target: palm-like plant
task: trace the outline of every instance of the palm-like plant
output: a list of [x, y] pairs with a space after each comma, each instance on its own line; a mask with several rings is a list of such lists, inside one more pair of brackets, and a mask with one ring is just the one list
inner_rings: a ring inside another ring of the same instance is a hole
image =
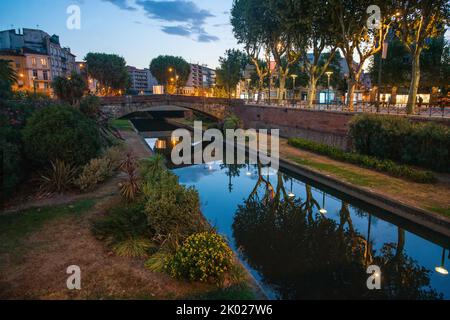
[[10, 60], [6, 60], [0, 59], [0, 79], [3, 81], [10, 82], [11, 84], [17, 82], [17, 75], [15, 71], [11, 65], [11, 61]]
[[11, 89], [12, 85], [17, 82], [17, 75], [15, 71], [11, 65], [11, 61], [7, 60], [0, 59], [0, 97], [7, 95], [5, 94], [11, 91]]

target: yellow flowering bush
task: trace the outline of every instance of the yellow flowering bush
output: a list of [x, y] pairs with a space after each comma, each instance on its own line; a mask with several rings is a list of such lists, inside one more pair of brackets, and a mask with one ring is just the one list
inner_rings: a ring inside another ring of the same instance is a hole
[[230, 270], [233, 264], [233, 255], [226, 242], [223, 237], [213, 232], [204, 232], [194, 234], [187, 238], [182, 245], [176, 252], [174, 256], [168, 262], [166, 267], [171, 276], [178, 278], [182, 278], [194, 281], [206, 282], [211, 280], [218, 283], [223, 279], [223, 275]]

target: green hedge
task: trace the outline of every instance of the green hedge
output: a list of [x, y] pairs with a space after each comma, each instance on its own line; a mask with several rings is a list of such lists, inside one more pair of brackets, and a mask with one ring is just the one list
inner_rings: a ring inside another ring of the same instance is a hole
[[390, 160], [382, 160], [369, 156], [351, 152], [346, 152], [336, 148], [326, 145], [313, 142], [298, 138], [289, 139], [289, 144], [295, 147], [310, 151], [327, 156], [333, 159], [346, 162], [367, 168], [376, 170], [393, 176], [407, 179], [415, 182], [424, 183], [433, 183], [436, 179], [433, 173], [429, 171], [420, 170], [406, 165], [400, 165]]
[[388, 159], [406, 164], [417, 165], [425, 168], [439, 171], [450, 172], [450, 129], [443, 125], [430, 122], [424, 123], [415, 123], [405, 118], [389, 116], [371, 115], [366, 114], [355, 117], [350, 124], [350, 128], [349, 135], [352, 139], [354, 148], [356, 152], [383, 159]]

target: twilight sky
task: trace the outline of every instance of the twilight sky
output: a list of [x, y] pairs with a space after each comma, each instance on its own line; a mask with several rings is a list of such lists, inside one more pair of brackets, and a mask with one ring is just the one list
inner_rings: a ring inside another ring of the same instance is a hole
[[[178, 55], [184, 57], [188, 62], [206, 64], [214, 68], [218, 65], [218, 58], [229, 48], [237, 47], [229, 21], [229, 12], [233, 0], [79, 0], [0, 0], [0, 30], [15, 28], [39, 28], [51, 34], [59, 34], [62, 46], [69, 46], [80, 61], [89, 51], [98, 52], [115, 53], [124, 57], [129, 65], [133, 65], [140, 68], [147, 67], [152, 59], [160, 54]], [[69, 16], [65, 11], [72, 4], [79, 5], [81, 12], [81, 30], [70, 30], [65, 26]]]

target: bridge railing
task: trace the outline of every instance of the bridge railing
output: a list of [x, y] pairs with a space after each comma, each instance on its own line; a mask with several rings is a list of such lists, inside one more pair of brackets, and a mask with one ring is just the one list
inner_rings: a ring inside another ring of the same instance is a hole
[[[246, 101], [246, 105], [255, 105], [279, 107], [310, 110], [331, 111], [357, 113], [375, 113], [384, 114], [407, 115], [407, 108], [406, 104], [396, 104], [382, 103], [377, 106], [377, 104], [373, 102], [355, 102], [353, 108], [351, 109], [345, 104], [340, 101], [333, 101], [329, 103], [320, 103], [316, 101], [313, 102], [312, 106], [308, 106], [306, 101], [301, 101], [287, 100], [280, 103], [277, 100], [271, 103], [263, 102], [252, 102]], [[418, 104], [412, 114], [415, 115], [429, 117], [450, 117], [450, 105], [441, 103], [429, 104], [424, 103], [422, 104]]]
[[163, 94], [165, 95], [131, 96], [121, 96], [101, 97], [101, 105], [121, 105], [128, 104], [151, 103], [171, 104], [182, 103], [209, 104], [232, 105], [244, 105], [244, 101], [240, 99], [230, 99], [224, 98], [204, 97], [195, 96], [175, 95], [169, 95]]

